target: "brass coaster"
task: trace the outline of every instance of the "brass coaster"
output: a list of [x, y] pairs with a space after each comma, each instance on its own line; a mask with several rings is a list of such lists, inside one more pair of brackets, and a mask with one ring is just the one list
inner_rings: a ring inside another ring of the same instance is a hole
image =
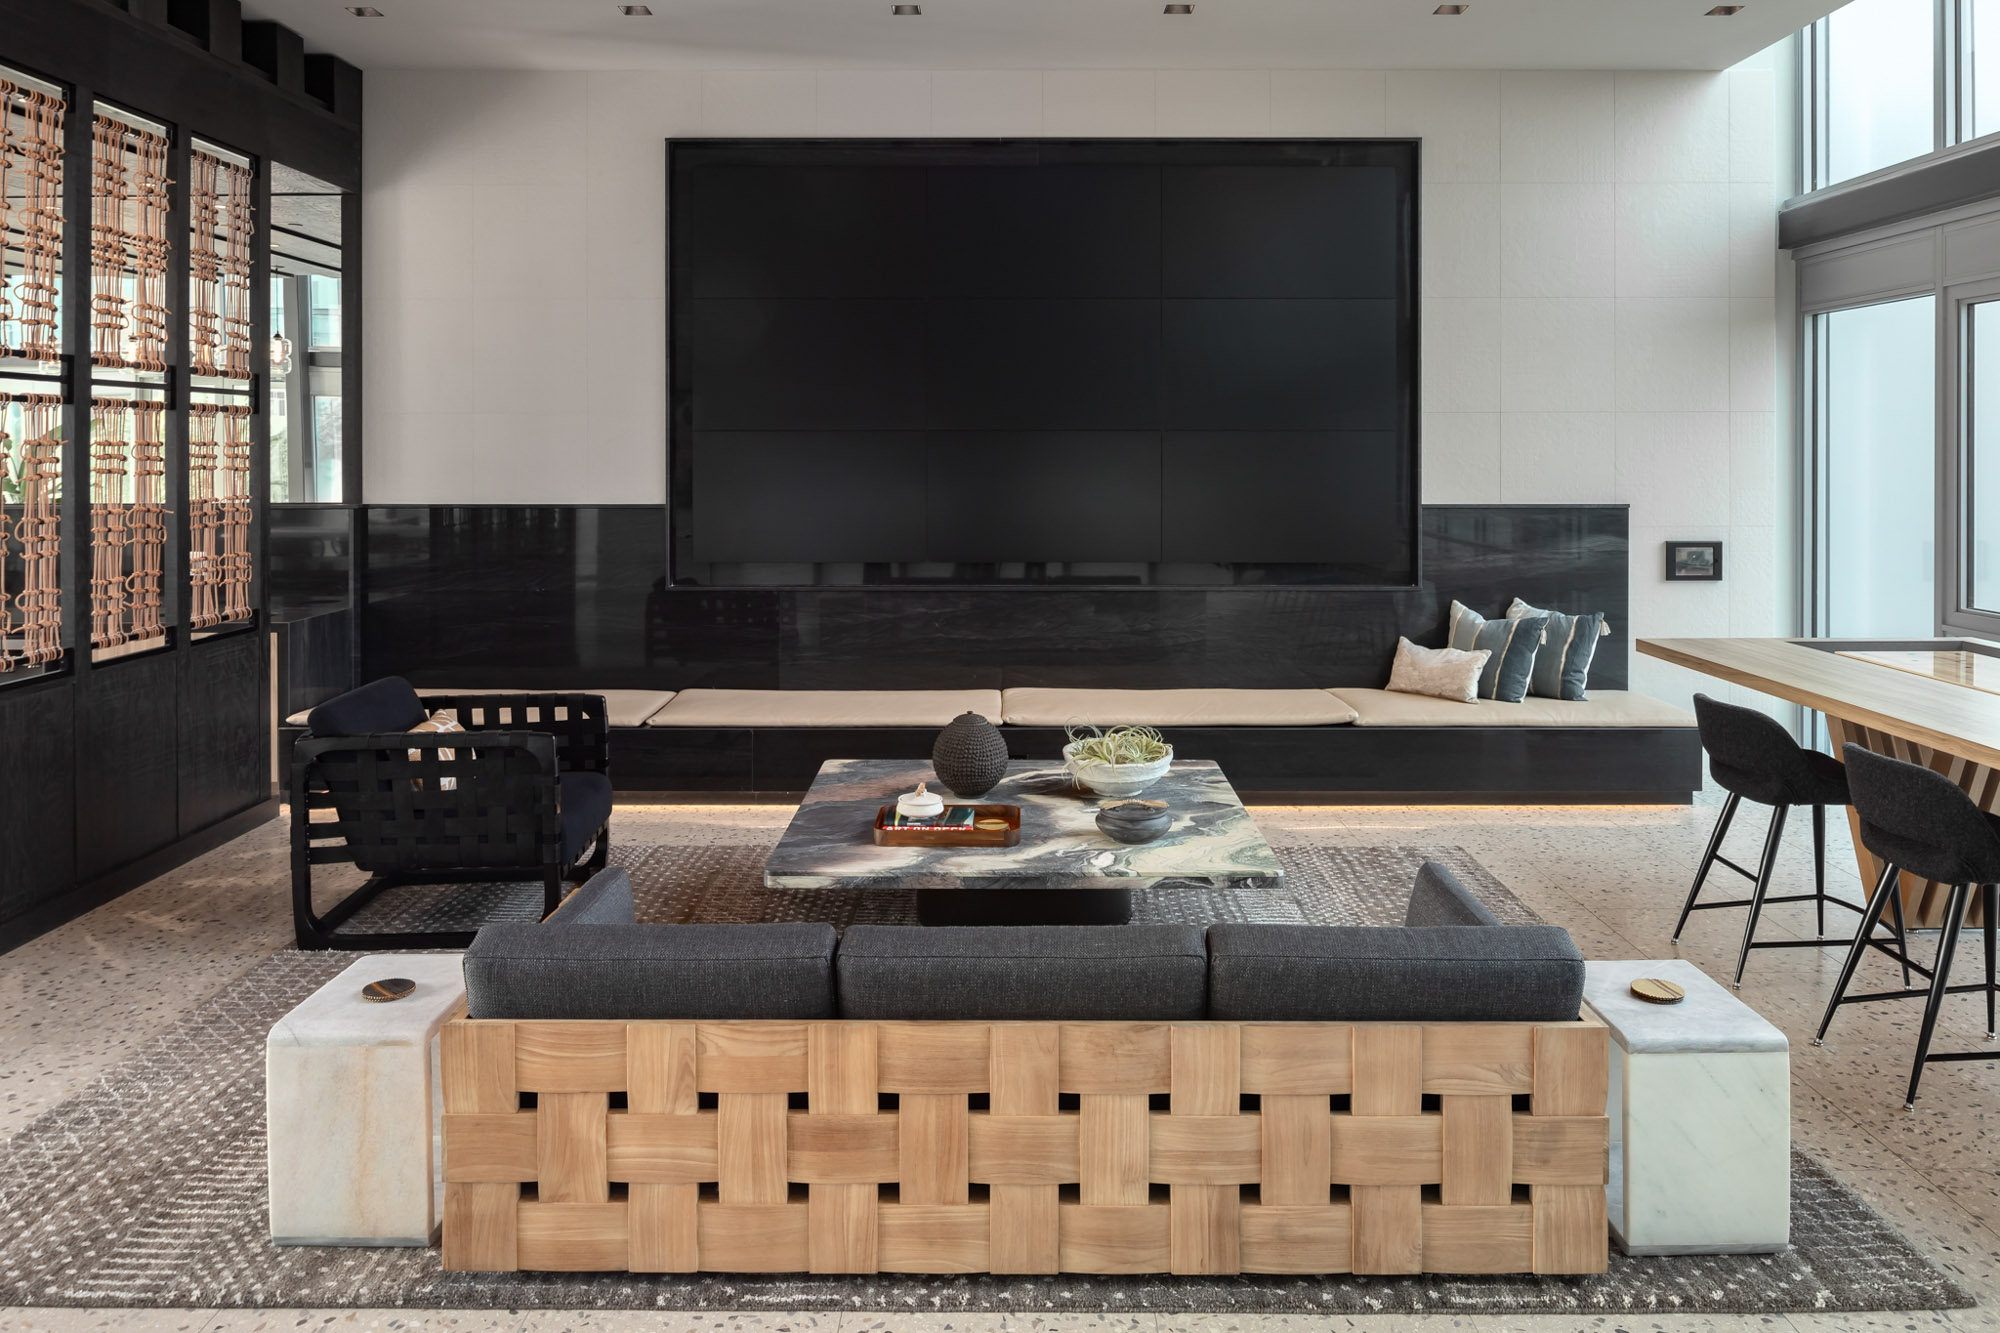
[[1003, 831], [1009, 827], [1006, 819], [989, 817], [975, 820], [975, 828], [984, 831]]
[[361, 995], [367, 1000], [375, 1002], [390, 1002], [409, 996], [416, 988], [416, 982], [406, 978], [389, 978], [370, 982], [362, 988]]
[[1677, 984], [1659, 978], [1639, 978], [1630, 983], [1630, 991], [1634, 996], [1650, 1003], [1665, 1005], [1677, 1004], [1685, 998], [1685, 990]]

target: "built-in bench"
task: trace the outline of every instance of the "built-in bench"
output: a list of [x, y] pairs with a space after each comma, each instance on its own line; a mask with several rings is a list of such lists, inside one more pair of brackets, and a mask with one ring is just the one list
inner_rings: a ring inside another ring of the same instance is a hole
[[[1057, 760], [1071, 723], [1138, 723], [1160, 728], [1181, 758], [1217, 760], [1240, 792], [1256, 796], [1330, 795], [1344, 800], [1685, 802], [1700, 785], [1700, 748], [1692, 714], [1647, 696], [1620, 690], [1594, 690], [1587, 701], [1457, 702], [1372, 688], [1290, 689], [1073, 689], [1027, 688], [941, 690], [601, 690], [610, 714], [612, 780], [624, 792], [792, 792], [806, 789], [824, 760], [836, 758], [928, 759], [937, 729], [968, 710], [996, 721], [1014, 758]], [[474, 696], [508, 691], [441, 689], [434, 692]], [[303, 727], [303, 712], [287, 722]]]

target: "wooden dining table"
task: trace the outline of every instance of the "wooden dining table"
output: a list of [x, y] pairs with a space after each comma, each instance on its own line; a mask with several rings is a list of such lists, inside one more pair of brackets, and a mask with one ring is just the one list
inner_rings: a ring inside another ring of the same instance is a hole
[[[1643, 654], [1818, 711], [1824, 716], [1836, 758], [1847, 743], [1922, 765], [1948, 777], [1989, 814], [2000, 814], [2000, 656], [1966, 647], [1958, 640], [1903, 642], [1759, 638], [1639, 639], [1638, 650]], [[1939, 925], [1945, 910], [1949, 887], [1903, 874], [1901, 890], [1911, 924]], [[1882, 864], [1861, 845], [1856, 812], [1847, 809], [1861, 878], [1871, 892], [1882, 872]]]

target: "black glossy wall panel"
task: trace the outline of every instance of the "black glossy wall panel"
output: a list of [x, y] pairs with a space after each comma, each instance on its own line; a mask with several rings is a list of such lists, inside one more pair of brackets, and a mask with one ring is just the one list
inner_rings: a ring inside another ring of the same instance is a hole
[[266, 636], [250, 632], [190, 644], [185, 652], [179, 711], [179, 832], [185, 836], [269, 798], [271, 788], [267, 697], [264, 689]]
[[368, 509], [368, 594], [362, 627], [366, 676], [400, 673], [423, 685], [569, 687], [893, 688], [1036, 685], [1305, 687], [1383, 684], [1398, 636], [1440, 645], [1450, 600], [1499, 616], [1515, 595], [1555, 610], [1606, 612], [1615, 633], [1601, 645], [1590, 678], [1600, 689], [1625, 687], [1629, 638], [1626, 508], [1608, 506], [1432, 506], [1424, 508], [1424, 584], [1418, 588], [898, 587], [707, 588], [666, 586], [664, 515], [654, 508]]
[[76, 872], [74, 681], [63, 680], [0, 692], [0, 746], [5, 752], [5, 762], [0, 764], [0, 813], [4, 813], [4, 836], [0, 836], [0, 923], [9, 920], [59, 896], [72, 886]]
[[86, 880], [165, 847], [179, 836], [177, 800], [173, 796], [180, 778], [177, 691], [180, 666], [175, 651], [113, 661], [90, 671], [89, 707], [79, 711], [75, 732], [77, 773], [76, 856], [78, 878]]

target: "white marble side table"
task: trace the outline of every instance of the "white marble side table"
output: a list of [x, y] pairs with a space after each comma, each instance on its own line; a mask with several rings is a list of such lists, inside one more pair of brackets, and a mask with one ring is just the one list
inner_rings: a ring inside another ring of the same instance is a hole
[[[1683, 960], [1588, 961], [1584, 1000], [1611, 1030], [1609, 1116], [1612, 1136], [1607, 1208], [1613, 1233], [1627, 1254], [1757, 1253], [1781, 1251], [1789, 1245], [1790, 1153], [1789, 1043], [1785, 1035], [1691, 963]], [[1657, 976], [1684, 988], [1687, 999], [1671, 1007], [1649, 1003], [1629, 994], [1633, 979]]]
[[[442, 1216], [441, 1091], [436, 1072], [439, 1029], [465, 996], [460, 954], [365, 955], [276, 1023], [266, 1041], [270, 1235], [277, 1244], [380, 1246], [428, 1246]], [[401, 977], [416, 982], [416, 991], [398, 1001], [370, 1002], [360, 992], [371, 981]]]

